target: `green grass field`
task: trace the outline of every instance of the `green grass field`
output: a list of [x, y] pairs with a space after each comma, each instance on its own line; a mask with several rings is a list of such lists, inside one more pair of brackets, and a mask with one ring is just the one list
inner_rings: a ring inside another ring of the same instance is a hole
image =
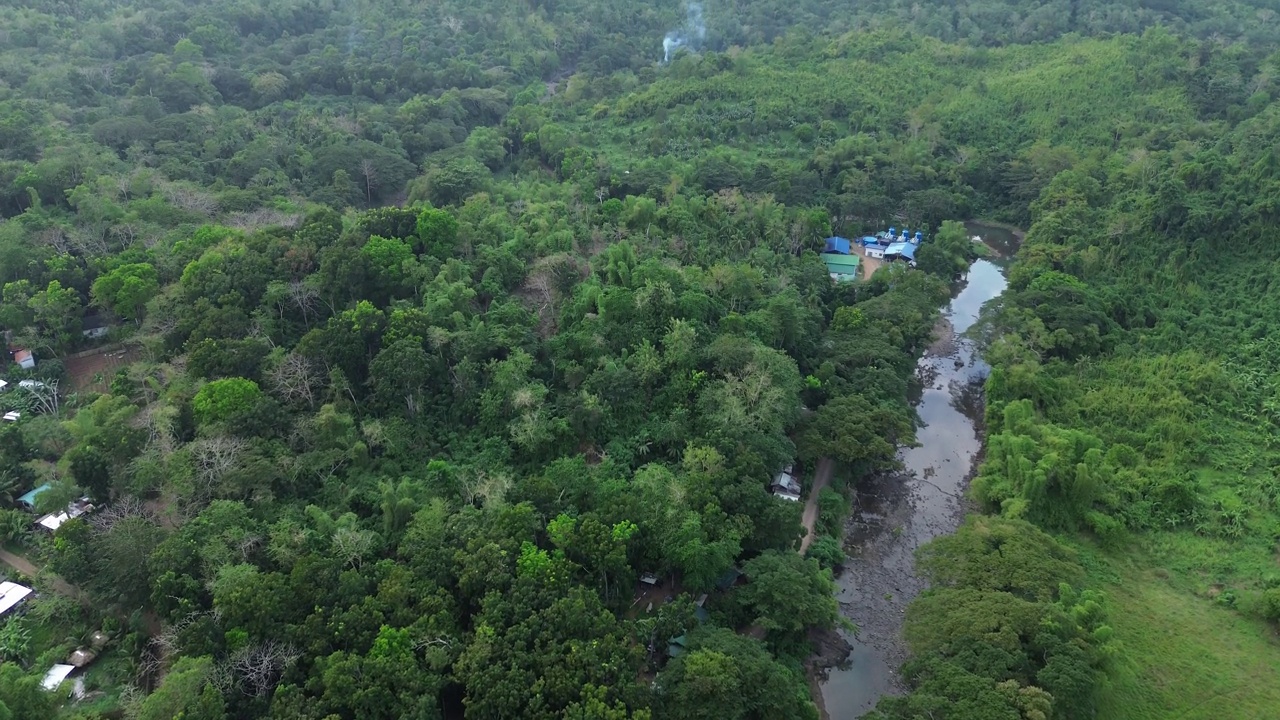
[[1152, 568], [1155, 561], [1137, 554], [1103, 560], [1092, 568], [1098, 586], [1104, 587], [1110, 601], [1110, 621], [1123, 648], [1125, 657], [1099, 703], [1100, 720], [1270, 720], [1280, 718], [1280, 637], [1264, 622], [1252, 620], [1193, 591], [1194, 579]]

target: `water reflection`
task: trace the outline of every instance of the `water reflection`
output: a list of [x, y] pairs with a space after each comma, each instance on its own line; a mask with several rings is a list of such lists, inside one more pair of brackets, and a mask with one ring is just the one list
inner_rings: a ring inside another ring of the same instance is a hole
[[976, 261], [938, 324], [937, 339], [919, 362], [918, 373], [924, 389], [916, 409], [923, 424], [917, 431], [918, 446], [900, 450], [904, 472], [869, 479], [859, 486], [856, 506], [847, 526], [846, 549], [851, 559], [838, 581], [841, 612], [860, 628], [856, 637], [848, 637], [854, 648], [846, 665], [832, 670], [820, 687], [827, 715], [836, 720], [855, 718], [873, 708], [881, 696], [903, 691], [896, 673], [906, 655], [900, 633], [907, 604], [926, 587], [914, 572], [914, 550], [932, 538], [955, 530], [963, 516], [963, 494], [982, 444], [972, 418], [980, 400], [980, 384], [988, 371], [969, 340], [959, 336], [974, 324], [983, 305], [1003, 292], [1006, 285], [1002, 269], [993, 262]]

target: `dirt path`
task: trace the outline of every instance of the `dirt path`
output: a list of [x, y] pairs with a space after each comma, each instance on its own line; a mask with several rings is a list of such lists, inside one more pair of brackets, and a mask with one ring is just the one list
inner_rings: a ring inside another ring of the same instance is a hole
[[802, 523], [806, 530], [806, 534], [798, 551], [803, 555], [815, 538], [815, 527], [818, 516], [818, 497], [822, 489], [829, 485], [834, 467], [834, 462], [829, 458], [821, 458], [818, 462], [816, 467], [814, 481], [802, 515]]
[[882, 259], [868, 256], [863, 248], [860, 248], [856, 251], [861, 258], [862, 276], [865, 279], [870, 278], [876, 270], [885, 263]]
[[[28, 577], [35, 578], [41, 571], [26, 558], [0, 548], [0, 561], [19, 571]], [[51, 583], [56, 591], [73, 599], [81, 600], [81, 591], [74, 586], [55, 576], [50, 575]]]

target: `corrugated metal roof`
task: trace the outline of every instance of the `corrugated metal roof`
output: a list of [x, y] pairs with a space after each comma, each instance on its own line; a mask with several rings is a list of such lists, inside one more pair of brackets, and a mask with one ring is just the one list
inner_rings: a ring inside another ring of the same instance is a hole
[[855, 269], [858, 267], [860, 258], [855, 255], [823, 254], [822, 258], [829, 268], [850, 268]]
[[40, 494], [51, 488], [50, 484], [46, 483], [24, 494], [18, 498], [18, 502], [30, 506], [34, 506], [36, 497]]
[[899, 242], [890, 245], [885, 251], [886, 256], [896, 255], [907, 258], [909, 260], [914, 260], [914, 256], [917, 246], [911, 243], [905, 242]]
[[834, 236], [826, 239], [824, 252], [829, 253], [838, 253], [848, 255], [851, 251], [851, 241], [842, 237]]

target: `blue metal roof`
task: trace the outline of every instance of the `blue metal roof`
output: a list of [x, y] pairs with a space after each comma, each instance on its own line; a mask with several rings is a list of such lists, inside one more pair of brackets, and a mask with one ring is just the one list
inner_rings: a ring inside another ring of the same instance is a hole
[[851, 245], [850, 240], [840, 237], [831, 237], [826, 239], [824, 253], [850, 254], [851, 250]]
[[34, 509], [35, 504], [35, 500], [38, 495], [51, 488], [50, 483], [46, 483], [24, 494], [18, 498], [18, 502]]
[[917, 247], [915, 244], [907, 242], [898, 242], [890, 245], [885, 251], [886, 257], [893, 255], [904, 257], [909, 260], [914, 261], [914, 255]]

